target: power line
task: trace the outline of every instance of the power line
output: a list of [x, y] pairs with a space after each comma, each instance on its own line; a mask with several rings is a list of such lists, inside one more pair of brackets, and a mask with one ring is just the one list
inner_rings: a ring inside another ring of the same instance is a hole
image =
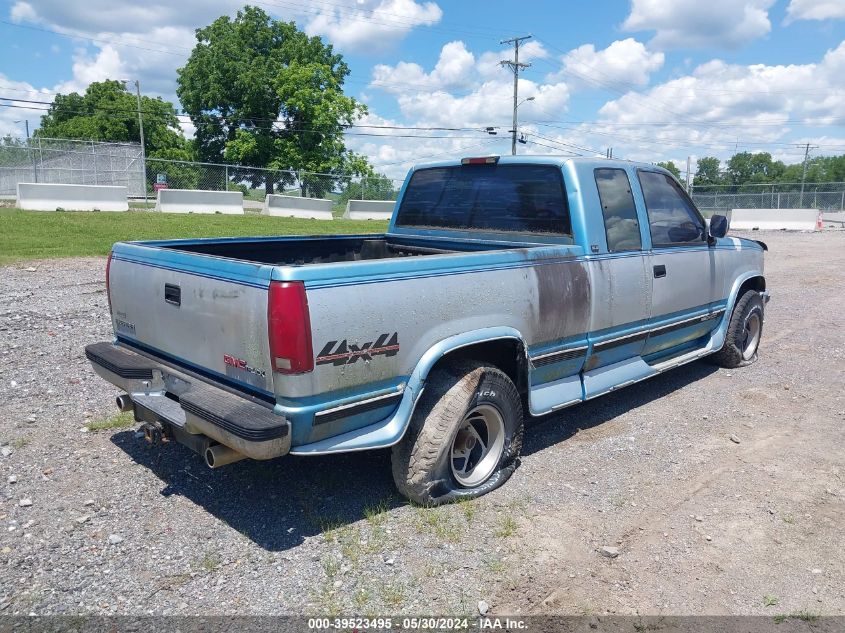
[[[584, 133], [641, 143], [656, 147], [673, 147], [678, 148], [701, 147], [723, 150], [729, 142], [688, 141], [684, 139], [644, 137], [602, 132], [593, 128]], [[488, 132], [487, 127], [409, 126], [354, 123], [343, 127], [347, 129], [414, 131], [449, 132]], [[230, 118], [208, 114], [204, 116], [215, 120], [194, 123], [188, 114], [178, 113], [174, 115], [184, 124], [189, 122], [196, 127], [207, 126], [222, 122], [230, 124], [237, 123], [254, 124], [259, 123], [284, 124], [289, 123], [284, 119], [246, 118]], [[0, 96], [0, 99], [14, 102], [10, 104], [0, 104], [0, 106], [41, 111], [49, 111], [50, 107], [37, 107], [14, 105], [19, 103], [36, 104], [46, 106], [55, 105], [47, 101]], [[457, 138], [452, 135], [415, 135], [377, 134], [362, 132], [347, 132], [347, 134], [359, 136], [374, 136], [404, 138]], [[105, 115], [113, 114], [116, 119], [120, 113], [134, 116], [138, 110], [134, 108], [95, 108]], [[745, 141], [741, 145], [792, 147], [795, 142], [769, 141], [765, 142]], [[575, 127], [556, 125], [543, 121], [535, 121], [531, 123], [554, 129], [582, 131]], [[302, 129], [298, 130], [287, 129], [287, 133], [320, 133], [319, 130]], [[67, 113], [90, 114], [89, 110], [72, 110], [65, 107], [59, 110]], [[840, 145], [822, 145], [817, 146], [822, 149], [835, 150], [840, 149]], [[572, 145], [584, 151], [601, 154], [597, 149]], [[573, 121], [580, 124], [605, 125], [604, 122]], [[142, 114], [155, 115], [160, 113], [149, 110], [142, 110]], [[669, 128], [677, 124], [664, 123]], [[637, 124], [622, 124], [627, 127]], [[554, 142], [566, 144], [562, 141], [555, 140]]]
[[445, 155], [452, 155], [458, 152], [462, 152], [479, 147], [492, 145], [501, 139], [489, 139], [479, 143], [461, 147], [450, 150], [422, 156], [415, 156], [414, 158], [390, 163], [383, 163], [378, 167], [386, 167], [406, 164], [409, 163], [415, 163], [420, 161]]
[[[79, 34], [73, 35], [54, 30], [11, 22], [6, 20], [0, 20], [0, 24], [19, 28], [48, 33], [71, 39], [81, 39], [90, 41], [94, 43], [104, 42], [104, 43], [116, 46], [134, 48], [147, 51], [173, 55], [183, 55], [182, 53], [178, 53], [170, 49], [163, 49], [151, 48], [114, 40], [106, 38], [86, 36]], [[136, 38], [136, 41], [142, 41], [146, 42], [149, 40], [141, 40]], [[192, 49], [184, 49], [189, 51]]]
[[567, 152], [567, 155], [581, 157], [584, 155], [570, 150], [563, 150], [560, 148], [544, 144], [534, 140], [528, 139], [527, 142], [533, 145], [535, 145], [549, 149], [557, 150], [558, 152], [563, 151]]
[[[348, 127], [341, 130], [345, 135], [367, 137], [398, 138], [443, 139], [477, 139], [477, 136], [464, 136], [444, 134], [436, 135], [412, 134], [382, 134], [370, 132], [360, 132], [348, 131]], [[35, 105], [17, 105], [9, 103], [0, 103], [0, 107], [4, 107], [49, 112], [51, 108]], [[324, 134], [324, 131], [304, 128], [294, 129], [287, 128], [281, 131], [288, 133], [307, 133]], [[214, 125], [214, 122], [191, 123], [196, 127]], [[102, 115], [111, 118], [127, 118], [105, 112]], [[74, 112], [89, 115], [89, 111], [71, 110], [63, 110], [67, 112]], [[270, 121], [271, 125], [264, 129], [268, 129], [277, 123], [286, 123], [286, 121]], [[125, 110], [124, 112], [137, 114], [138, 110]], [[176, 115], [178, 117], [187, 118], [187, 115]], [[141, 113], [151, 114], [147, 110]], [[190, 121], [179, 121], [184, 124]], [[476, 131], [481, 133], [480, 129]]]

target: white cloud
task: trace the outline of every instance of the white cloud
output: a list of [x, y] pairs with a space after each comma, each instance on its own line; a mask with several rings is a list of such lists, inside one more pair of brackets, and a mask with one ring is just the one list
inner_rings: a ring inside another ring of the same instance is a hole
[[787, 22], [798, 20], [814, 20], [839, 19], [845, 18], [845, 1], [841, 0], [790, 0], [787, 10]]
[[610, 84], [647, 85], [651, 74], [663, 66], [665, 58], [663, 52], [651, 52], [640, 42], [632, 38], [615, 41], [603, 50], [597, 51], [593, 44], [586, 44], [572, 50], [560, 58], [564, 71], [552, 77], [576, 77], [570, 82], [580, 86], [612, 83]]
[[126, 68], [122, 62], [119, 53], [114, 47], [107, 45], [94, 56], [89, 55], [85, 49], [80, 49], [74, 54], [73, 71], [73, 79], [61, 83], [56, 87], [56, 91], [61, 93], [78, 92], [83, 92], [90, 83], [97, 81], [103, 81], [107, 79], [122, 79], [127, 78]]
[[442, 48], [438, 61], [431, 73], [426, 73], [422, 67], [416, 63], [400, 62], [395, 66], [379, 64], [373, 68], [373, 77], [372, 86], [382, 88], [389, 92], [399, 93], [405, 91], [407, 86], [412, 85], [417, 87], [435, 89], [458, 88], [466, 87], [472, 81], [475, 64], [475, 59], [472, 53], [467, 50], [463, 42], [455, 41], [445, 44]]
[[782, 143], [804, 125], [820, 127], [834, 125], [845, 117], [845, 40], [837, 48], [829, 50], [818, 63], [783, 65], [737, 65], [714, 60], [701, 65], [691, 73], [660, 84], [643, 93], [630, 92], [605, 104], [600, 110], [601, 122], [581, 129], [584, 134], [605, 135], [606, 143], [629, 148], [625, 156], [632, 158], [654, 157], [655, 150], [664, 152], [679, 147], [700, 149], [705, 153], [732, 153], [734, 149], [759, 149], [758, 143]]
[[[156, 40], [151, 37], [151, 32], [161, 28], [194, 29], [209, 24], [221, 15], [233, 15], [246, 4], [243, 0], [182, 0], [178, 3], [167, 0], [149, 0], [142, 2], [131, 0], [88, 0], [83, 3], [60, 0], [17, 0], [10, 10], [10, 17], [16, 21], [40, 22], [68, 34], [110, 34], [130, 33], [154, 45], [190, 49], [194, 42], [193, 34], [186, 40]], [[370, 52], [391, 46], [418, 27], [436, 24], [442, 18], [442, 10], [435, 2], [419, 0], [359, 0], [346, 3], [312, 2], [290, 3], [259, 3], [260, 7], [276, 18], [296, 21], [308, 34], [324, 36], [340, 50]]]
[[709, 0], [705, 2], [698, 0], [632, 0], [631, 11], [623, 24], [623, 28], [630, 31], [656, 31], [650, 45], [659, 48], [738, 48], [753, 40], [765, 35], [772, 29], [767, 10], [774, 4], [774, 0]]
[[[443, 45], [438, 61], [429, 73], [416, 63], [400, 62], [393, 66], [380, 64], [374, 67], [371, 86], [396, 95], [397, 103], [403, 115], [417, 124], [448, 127], [482, 127], [502, 125], [510, 120], [512, 111], [512, 74], [497, 64], [500, 60], [508, 58], [509, 51], [500, 52], [486, 51], [476, 58], [460, 40]], [[565, 112], [569, 97], [569, 89], [566, 83], [558, 79], [541, 83], [522, 77], [519, 83], [520, 98], [534, 97], [534, 101], [526, 102], [520, 108], [523, 118], [528, 119], [542, 111], [546, 117]], [[545, 57], [549, 54], [538, 43], [529, 43], [520, 56], [521, 61]]]
[[[473, 127], [482, 128], [488, 126], [510, 127], [512, 111], [512, 81], [506, 77], [497, 81], [486, 81], [467, 95], [454, 95], [445, 91], [435, 91], [427, 93], [404, 93], [397, 98], [400, 109], [405, 117], [422, 125], [450, 127]], [[521, 78], [519, 85], [520, 100], [533, 96], [536, 100], [524, 102], [520, 109], [520, 116], [524, 121], [537, 117], [538, 113], [543, 112], [543, 118], [562, 115], [566, 110], [570, 91], [565, 83], [541, 84]]]
[[25, 137], [25, 121], [29, 121], [30, 132], [34, 130], [40, 121], [40, 117], [44, 112], [33, 108], [45, 107], [38, 104], [27, 103], [27, 101], [52, 101], [52, 92], [44, 88], [37, 88], [27, 82], [17, 81], [0, 72], [0, 84], [4, 87], [2, 92], [12, 99], [2, 99], [3, 103], [19, 107], [0, 107], [0, 137], [8, 134], [21, 138]]
[[[428, 70], [416, 63], [400, 62], [394, 65], [376, 65], [369, 89], [379, 89], [393, 96], [401, 115], [401, 126], [467, 128], [453, 132], [440, 131], [431, 133], [432, 140], [400, 138], [409, 131], [380, 132], [392, 136], [381, 140], [355, 138], [351, 134], [347, 140], [356, 151], [366, 154], [377, 168], [394, 177], [399, 177], [409, 165], [429, 158], [448, 157], [467, 152], [489, 154], [509, 152], [512, 109], [512, 75], [509, 70], [500, 66], [499, 61], [512, 57], [512, 48], [473, 54], [461, 40], [443, 45], [434, 67]], [[570, 93], [567, 83], [559, 79], [540, 81], [522, 75], [519, 82], [520, 121], [562, 116], [567, 109]], [[538, 42], [531, 42], [520, 48], [520, 61], [530, 61], [549, 57], [548, 52]], [[374, 125], [398, 125], [371, 114], [362, 123]], [[497, 136], [490, 136], [484, 131], [488, 126], [497, 128]], [[530, 153], [535, 149], [531, 146], [521, 145], [522, 152]], [[519, 130], [531, 130], [530, 124], [523, 124]], [[524, 101], [528, 97], [534, 97], [533, 101]]]
[[[235, 0], [182, 0], [176, 3], [165, 0], [149, 0], [141, 3], [130, 0], [87, 0], [83, 3], [60, 0], [19, 0], [12, 8], [12, 17], [17, 13], [23, 20], [43, 23], [65, 33], [135, 33], [149, 40], [149, 32], [153, 29], [166, 26], [181, 26], [193, 29], [209, 23], [214, 19], [225, 14], [231, 15], [245, 3]], [[175, 42], [160, 41], [162, 45], [176, 45]], [[194, 44], [192, 37], [188, 45]]]
[[10, 17], [13, 22], [18, 23], [25, 21], [34, 21], [38, 18], [36, 12], [32, 5], [27, 2], [16, 2], [12, 7], [10, 11]]
[[414, 0], [380, 0], [376, 3], [369, 0], [359, 0], [357, 7], [353, 8], [337, 5], [326, 6], [317, 4], [312, 6], [318, 13], [305, 24], [305, 30], [310, 34], [324, 36], [341, 50], [373, 51], [388, 48], [404, 37], [415, 27], [433, 25], [440, 21], [442, 14], [440, 7], [434, 2], [418, 2]]
[[[385, 135], [385, 138], [363, 137], [349, 135], [346, 140], [347, 146], [355, 151], [365, 155], [378, 172], [383, 173], [396, 180], [397, 186], [411, 165], [426, 161], [431, 161], [465, 155], [486, 155], [502, 153], [509, 147], [507, 138], [500, 136], [492, 137], [482, 133], [456, 133], [454, 137], [444, 138], [442, 133], [430, 139], [410, 138], [402, 138], [403, 131], [371, 128], [363, 128]], [[371, 114], [364, 117], [360, 123], [366, 125], [389, 126], [402, 126], [404, 121], [385, 118]]]

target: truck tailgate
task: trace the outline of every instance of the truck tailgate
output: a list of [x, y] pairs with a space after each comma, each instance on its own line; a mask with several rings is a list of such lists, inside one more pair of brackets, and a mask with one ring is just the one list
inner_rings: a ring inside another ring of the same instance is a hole
[[268, 338], [267, 305], [271, 266], [134, 244], [119, 243], [114, 246], [108, 270], [108, 285], [114, 331], [119, 339], [188, 367], [227, 379], [239, 385], [267, 394], [273, 390]]

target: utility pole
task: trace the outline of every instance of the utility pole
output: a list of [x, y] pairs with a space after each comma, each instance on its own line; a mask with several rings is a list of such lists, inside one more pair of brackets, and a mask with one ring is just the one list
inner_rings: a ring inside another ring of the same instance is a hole
[[686, 189], [687, 193], [690, 193], [691, 179], [691, 158], [689, 155], [687, 159], [686, 176]]
[[514, 44], [514, 60], [504, 60], [500, 61], [500, 65], [510, 67], [514, 75], [513, 98], [513, 119], [512, 140], [512, 155], [516, 155], [517, 131], [518, 89], [518, 78], [520, 69], [530, 67], [531, 63], [519, 63], [519, 50], [520, 42], [531, 38], [531, 35], [516, 37], [500, 41], [500, 44]]
[[811, 147], [809, 143], [807, 143], [805, 149], [805, 154], [803, 164], [803, 169], [801, 187], [800, 200], [799, 204], [803, 209], [803, 199], [808, 162], [809, 154]]
[[142, 184], [144, 193], [145, 210], [147, 206], [147, 179], [146, 170], [145, 147], [145, 143], [142, 114], [141, 96], [139, 80], [135, 80], [134, 82], [136, 89], [139, 127], [141, 147], [142, 170], [143, 174]]

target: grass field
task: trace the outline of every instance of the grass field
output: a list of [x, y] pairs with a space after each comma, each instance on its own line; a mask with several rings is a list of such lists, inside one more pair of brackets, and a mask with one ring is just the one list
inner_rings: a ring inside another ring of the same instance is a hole
[[255, 214], [239, 216], [230, 215], [170, 214], [139, 212], [110, 213], [106, 212], [33, 212], [14, 209], [0, 209], [0, 265], [22, 260], [100, 255], [106, 255], [114, 242], [131, 240], [264, 235], [297, 235], [383, 232], [386, 228], [385, 222], [340, 220], [326, 221], [270, 217]]

